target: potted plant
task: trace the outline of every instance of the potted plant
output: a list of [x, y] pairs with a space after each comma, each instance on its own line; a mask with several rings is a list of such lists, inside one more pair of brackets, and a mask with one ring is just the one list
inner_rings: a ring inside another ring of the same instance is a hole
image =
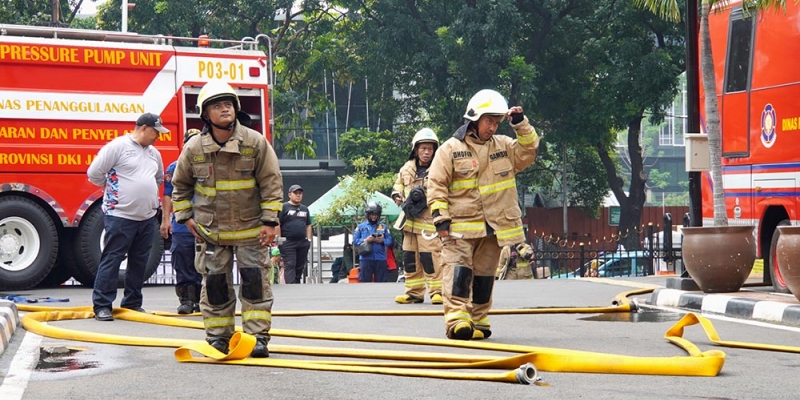
[[[704, 293], [738, 291], [749, 275], [756, 256], [756, 241], [753, 233], [755, 226], [729, 226], [726, 212], [721, 165], [721, 124], [716, 94], [717, 94], [709, 26], [709, 15], [717, 5], [724, 6], [729, 2], [725, 0], [699, 0], [700, 6], [698, 15], [700, 28], [700, 68], [704, 92], [704, 108], [710, 158], [710, 171], [712, 179], [713, 193], [714, 224], [710, 227], [683, 227], [683, 265]], [[681, 19], [677, 0], [633, 0], [636, 5], [650, 10], [663, 18], [676, 22]], [[784, 9], [786, 0], [744, 0], [742, 4], [745, 11], [754, 14], [769, 8]], [[697, 0], [687, 0], [687, 9], [697, 6]]]

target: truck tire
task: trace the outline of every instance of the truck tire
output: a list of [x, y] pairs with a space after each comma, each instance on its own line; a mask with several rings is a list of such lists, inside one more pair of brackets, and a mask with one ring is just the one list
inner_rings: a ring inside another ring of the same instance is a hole
[[[93, 287], [96, 274], [102, 252], [101, 248], [104, 231], [104, 216], [100, 206], [94, 206], [89, 208], [84, 215], [73, 244], [74, 258], [80, 276], [75, 277], [83, 286]], [[149, 279], [155, 272], [161, 260], [163, 253], [163, 239], [158, 232], [159, 227], [154, 223], [155, 235], [145, 272], [145, 280]], [[127, 260], [123, 260], [118, 281], [118, 287], [124, 286], [125, 266]]]
[[[786, 294], [791, 293], [790, 289], [787, 286], [780, 272], [776, 257], [777, 249], [777, 244], [779, 236], [779, 230], [776, 228], [772, 236], [769, 252], [769, 263], [764, 267], [769, 269], [769, 272], [765, 271], [763, 273], [769, 273], [773, 287], [773, 290], [778, 293], [782, 293]], [[792, 223], [787, 219], [778, 223], [778, 226], [787, 226]]]
[[25, 290], [33, 287], [42, 281], [54, 267], [58, 250], [58, 237], [55, 223], [45, 210], [33, 201], [25, 198], [14, 196], [0, 198], [0, 290]]

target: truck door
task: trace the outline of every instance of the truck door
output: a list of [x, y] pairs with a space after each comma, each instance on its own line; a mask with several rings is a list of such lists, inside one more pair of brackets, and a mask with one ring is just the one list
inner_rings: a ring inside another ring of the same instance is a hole
[[722, 126], [722, 153], [724, 157], [743, 157], [749, 155], [750, 148], [749, 129], [749, 105], [750, 99], [754, 19], [743, 15], [741, 7], [732, 10], [730, 15], [727, 53], [725, 69], [724, 88], [720, 101]]

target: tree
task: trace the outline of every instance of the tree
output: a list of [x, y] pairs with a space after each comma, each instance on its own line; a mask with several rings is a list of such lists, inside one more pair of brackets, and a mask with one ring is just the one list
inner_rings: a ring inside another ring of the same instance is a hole
[[364, 207], [375, 191], [382, 191], [390, 188], [394, 181], [390, 175], [384, 175], [374, 179], [370, 179], [366, 171], [376, 163], [372, 157], [358, 159], [353, 161], [355, 172], [351, 175], [340, 178], [341, 195], [335, 198], [330, 204], [328, 208], [315, 216], [315, 224], [322, 226], [345, 226], [351, 233], [355, 231], [357, 224], [364, 220]]
[[375, 177], [385, 173], [395, 176], [402, 166], [406, 162], [411, 151], [410, 145], [413, 134], [409, 126], [399, 128], [396, 132], [386, 131], [370, 131], [366, 129], [352, 129], [344, 133], [339, 140], [339, 157], [348, 167], [348, 172], [355, 172], [357, 159], [372, 157], [376, 162], [369, 164], [364, 171], [367, 176]]
[[9, 24], [32, 25], [46, 25], [60, 27], [71, 25], [84, 0], [12, 0], [3, 2], [4, 6], [0, 10], [0, 23]]
[[[716, 95], [717, 93], [708, 17], [715, 5], [726, 3], [726, 0], [699, 0], [700, 10], [698, 15], [700, 28], [700, 69], [704, 93], [704, 105], [706, 129], [708, 135], [713, 193], [714, 215], [714, 226], [724, 226], [729, 225], [725, 208], [724, 191], [721, 170], [721, 123]], [[648, 9], [660, 17], [670, 21], [676, 22], [680, 21], [679, 5], [676, 0], [633, 0], [637, 6]], [[743, 0], [743, 9], [747, 12], [757, 12], [770, 9], [785, 10], [785, 0]]]

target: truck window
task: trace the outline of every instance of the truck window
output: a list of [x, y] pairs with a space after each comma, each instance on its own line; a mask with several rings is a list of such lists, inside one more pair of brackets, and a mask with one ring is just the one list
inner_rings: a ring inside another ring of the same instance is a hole
[[747, 89], [748, 85], [752, 45], [753, 19], [742, 16], [741, 8], [731, 13], [730, 29], [728, 49], [728, 58], [726, 62], [725, 92], [727, 93], [743, 91]]

